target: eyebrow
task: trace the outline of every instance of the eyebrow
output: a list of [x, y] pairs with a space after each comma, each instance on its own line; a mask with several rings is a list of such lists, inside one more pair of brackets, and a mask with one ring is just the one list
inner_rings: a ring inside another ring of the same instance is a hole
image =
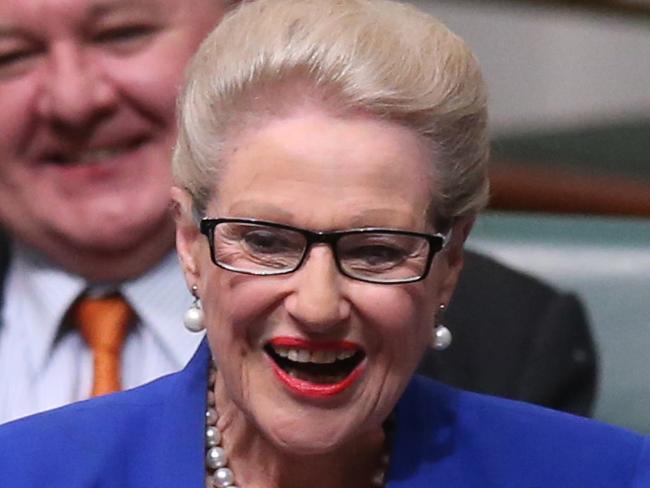
[[236, 202], [230, 209], [230, 213], [231, 213], [238, 217], [248, 217], [251, 213], [262, 216], [262, 218], [266, 219], [271, 217], [283, 219], [291, 221], [294, 215], [282, 207], [271, 204], [261, 204], [254, 201], [247, 200]]
[[[160, 10], [159, 6], [153, 0], [96, 0], [90, 7], [88, 12], [89, 18], [96, 19], [117, 11], [136, 11], [141, 8], [152, 8], [156, 7], [156, 10]], [[21, 36], [29, 36], [26, 32], [10, 23], [0, 23], [0, 39]]]
[[[379, 209], [369, 209], [361, 211], [361, 212], [353, 217], [350, 222], [353, 227], [376, 226], [386, 227], [385, 222], [381, 222], [387, 217], [392, 218], [403, 219], [406, 217], [404, 213], [396, 211], [391, 208], [383, 208]], [[411, 218], [402, 220], [401, 224], [409, 227], [417, 223]]]
[[112, 12], [121, 10], [132, 11], [142, 7], [149, 8], [156, 6], [155, 2], [148, 0], [97, 0], [90, 6], [89, 15], [92, 18], [97, 18], [112, 13]]
[[0, 41], [4, 39], [15, 39], [20, 38], [24, 40], [33, 40], [33, 36], [29, 32], [22, 29], [14, 26], [10, 24], [0, 24]]
[[[288, 222], [293, 222], [295, 217], [293, 213], [281, 207], [271, 204], [262, 204], [252, 201], [239, 201], [229, 209], [230, 217], [250, 217], [252, 212], [258, 219], [276, 221], [279, 219]], [[385, 222], [382, 222], [386, 217], [403, 218], [404, 214], [389, 208], [382, 209], [372, 209], [362, 210], [360, 213], [353, 216], [349, 223], [349, 228], [366, 227], [371, 226], [386, 227]], [[409, 218], [409, 222], [401, 222], [408, 227], [417, 223], [410, 220]]]
[[19, 35], [23, 34], [22, 33], [19, 29], [10, 24], [1, 24], [0, 22], [0, 37], [11, 37]]

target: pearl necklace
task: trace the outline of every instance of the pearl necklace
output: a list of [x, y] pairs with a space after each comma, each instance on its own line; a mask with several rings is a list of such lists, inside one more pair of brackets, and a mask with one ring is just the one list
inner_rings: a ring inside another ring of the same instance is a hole
[[[228, 459], [225, 451], [221, 445], [222, 439], [221, 433], [217, 426], [218, 415], [215, 405], [214, 387], [216, 379], [216, 370], [212, 365], [209, 374], [207, 401], [207, 406], [205, 414], [206, 422], [205, 432], [206, 460], [206, 488], [238, 488], [235, 482], [235, 476], [233, 472], [228, 466]], [[371, 481], [372, 488], [381, 488], [385, 486], [385, 476], [390, 460], [390, 448], [394, 426], [392, 415], [385, 424], [386, 440], [384, 444], [384, 452], [381, 457], [380, 466]]]

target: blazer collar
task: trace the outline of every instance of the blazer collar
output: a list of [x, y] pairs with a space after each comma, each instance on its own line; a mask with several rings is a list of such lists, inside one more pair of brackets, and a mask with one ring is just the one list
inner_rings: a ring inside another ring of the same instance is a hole
[[452, 465], [454, 458], [453, 454], [457, 446], [458, 405], [460, 400], [459, 391], [422, 377], [415, 376], [403, 394], [396, 408], [396, 434], [393, 442], [387, 487], [392, 488], [402, 488], [429, 487], [434, 483], [441, 486], [456, 486], [457, 467]]
[[162, 422], [158, 429], [159, 439], [154, 445], [160, 446], [154, 451], [156, 470], [151, 485], [159, 488], [200, 487], [205, 486], [205, 447], [204, 440], [205, 418], [204, 414], [207, 402], [208, 371], [211, 360], [211, 353], [206, 339], [204, 338], [195, 354], [181, 373], [173, 376], [174, 381], [170, 383], [168, 393], [161, 417]]

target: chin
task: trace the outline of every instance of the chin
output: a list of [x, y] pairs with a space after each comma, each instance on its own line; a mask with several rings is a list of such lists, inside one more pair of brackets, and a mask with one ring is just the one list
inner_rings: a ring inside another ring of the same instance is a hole
[[[98, 219], [94, 222], [81, 223], [77, 221], [51, 225], [36, 241], [28, 238], [27, 242], [32, 242], [34, 247], [41, 250], [56, 262], [67, 262], [71, 248], [77, 256], [95, 260], [99, 257], [95, 271], [99, 272], [99, 268], [105, 264], [129, 261], [132, 256], [139, 264], [150, 258], [157, 259], [152, 253], [173, 248], [173, 233], [164, 224], [155, 226], [163, 231], [154, 232], [148, 227], [139, 222], [108, 222], [104, 225], [102, 221]], [[50, 243], [57, 243], [54, 247], [41, 249], [44, 235]], [[110, 267], [107, 271], [109, 275], [113, 272]], [[67, 254], [60, 258], [60, 253]]]
[[81, 246], [97, 247], [109, 251], [118, 251], [128, 249], [140, 242], [148, 239], [152, 240], [165, 238], [171, 242], [173, 235], [173, 223], [168, 208], [168, 200], [162, 198], [154, 199], [144, 202], [125, 199], [118, 209], [115, 205], [104, 205], [100, 202], [84, 207], [85, 212], [77, 214], [75, 218], [60, 222], [59, 228], [63, 234], [78, 242]]
[[337, 437], [330, 434], [320, 435], [316, 435], [312, 432], [293, 432], [284, 437], [281, 433], [276, 440], [274, 437], [273, 443], [282, 451], [290, 455], [298, 457], [322, 455], [333, 452], [346, 442], [337, 441]]
[[280, 450], [293, 456], [299, 456], [322, 455], [332, 452], [353, 441], [360, 435], [359, 426], [363, 423], [360, 419], [357, 423], [344, 412], [336, 414], [329, 412], [309, 412], [305, 414], [286, 412], [280, 419], [276, 414], [273, 418], [260, 420], [270, 422], [262, 430], [266, 432], [266, 437]]
[[95, 234], [91, 235], [77, 236], [76, 241], [79, 248], [84, 249], [89, 252], [107, 254], [127, 253], [134, 249], [139, 247], [147, 240], [145, 236], [138, 234], [133, 234], [121, 236], [111, 235], [101, 235]]

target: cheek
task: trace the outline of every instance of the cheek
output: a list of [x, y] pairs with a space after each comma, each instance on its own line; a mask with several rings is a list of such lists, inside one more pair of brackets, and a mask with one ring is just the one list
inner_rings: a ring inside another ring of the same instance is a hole
[[429, 335], [434, 313], [432, 304], [435, 300], [432, 293], [427, 293], [427, 288], [420, 284], [409, 286], [386, 286], [365, 290], [365, 296], [359, 296], [355, 305], [366, 325], [364, 332], [368, 335], [369, 345], [379, 347], [382, 351], [398, 349], [411, 353], [419, 352]]
[[228, 338], [232, 335], [231, 318], [231, 311], [228, 304], [232, 304], [232, 298], [230, 295], [230, 288], [221, 271], [217, 269], [211, 269], [212, 264], [205, 264], [201, 267], [210, 269], [207, 273], [202, 273], [202, 281], [199, 287], [201, 290], [201, 301], [208, 338], [211, 344], [213, 352], [218, 355], [222, 347], [227, 348], [226, 342], [231, 342]]
[[213, 269], [207, 275], [202, 288], [207, 291], [203, 305], [206, 318], [206, 325], [213, 350], [230, 355], [235, 353], [239, 355], [247, 355], [251, 349], [256, 349], [263, 340], [262, 336], [269, 333], [273, 328], [273, 312], [280, 300], [276, 286], [273, 286], [272, 279], [264, 279], [231, 273], [210, 264]]
[[35, 129], [34, 124], [34, 100], [37, 82], [35, 73], [31, 75], [7, 82], [0, 81], [0, 139], [0, 174], [6, 174], [15, 166], [7, 161], [18, 156], [27, 149], [31, 136]]
[[106, 72], [111, 73], [112, 78], [119, 89], [135, 104], [152, 116], [158, 119], [171, 127], [175, 127], [175, 115], [176, 99], [183, 83], [185, 68], [189, 60], [195, 51], [202, 37], [198, 37], [196, 32], [191, 34], [174, 32], [165, 32], [147, 50], [125, 60], [112, 58], [106, 60], [107, 66]]
[[36, 129], [36, 119], [34, 105], [36, 89], [38, 78], [36, 72], [10, 81], [0, 81], [0, 219], [6, 223], [29, 218], [30, 208], [38, 203], [34, 198], [34, 183], [37, 183], [26, 155], [27, 151], [32, 147], [31, 143]]
[[264, 337], [274, 329], [274, 312], [278, 294], [277, 287], [269, 286], [268, 280], [262, 280], [258, 277], [248, 277], [244, 275], [236, 275], [216, 268], [203, 283], [203, 289], [209, 290], [205, 298], [204, 307], [208, 340], [232, 400], [241, 405], [247, 403], [245, 399], [251, 390], [250, 385], [255, 379], [255, 372], [266, 367], [264, 356], [260, 352], [260, 346], [264, 341]]

